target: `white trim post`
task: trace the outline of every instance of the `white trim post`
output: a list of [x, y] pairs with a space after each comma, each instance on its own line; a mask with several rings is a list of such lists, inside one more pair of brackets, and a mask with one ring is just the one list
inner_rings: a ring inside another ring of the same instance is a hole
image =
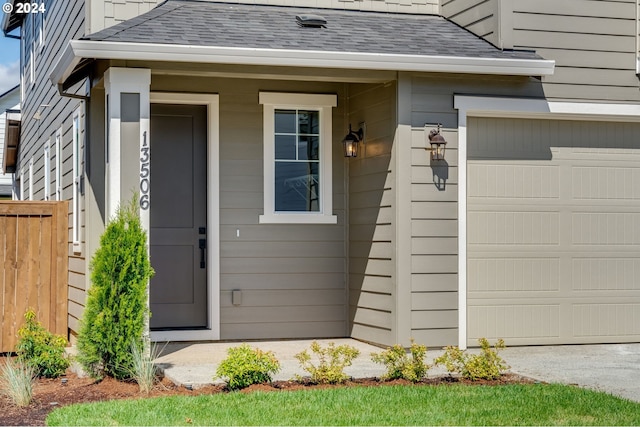
[[[122, 159], [122, 115], [121, 94], [125, 93], [140, 94], [139, 114], [140, 132], [138, 140], [140, 145], [144, 143], [145, 133], [148, 139], [149, 127], [149, 97], [151, 74], [149, 69], [136, 69], [111, 67], [105, 72], [105, 92], [109, 98], [108, 109], [106, 113], [108, 124], [107, 149], [106, 180], [107, 188], [106, 197], [107, 215], [110, 220], [115, 214], [118, 207], [123, 199], [128, 199], [129, 194], [121, 194], [122, 179], [129, 171], [123, 170]], [[141, 211], [142, 224], [147, 233], [149, 230], [148, 213], [143, 215]], [[137, 182], [135, 188], [140, 187]], [[137, 170], [136, 176], [140, 174]]]

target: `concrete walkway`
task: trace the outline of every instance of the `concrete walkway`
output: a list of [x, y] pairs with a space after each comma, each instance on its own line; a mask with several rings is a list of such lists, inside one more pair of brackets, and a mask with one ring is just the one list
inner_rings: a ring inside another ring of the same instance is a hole
[[[513, 372], [545, 382], [571, 384], [602, 391], [640, 402], [640, 344], [546, 346], [506, 348], [501, 354]], [[227, 355], [227, 349], [242, 344], [237, 342], [230, 343], [170, 343], [164, 349], [157, 362], [167, 378], [178, 384], [195, 388], [214, 383], [214, 377], [217, 366]], [[304, 373], [294, 355], [310, 347], [312, 340], [293, 340], [291, 341], [271, 341], [249, 342], [251, 346], [267, 351], [273, 351], [280, 362], [282, 370], [275, 376], [274, 380], [288, 380]], [[349, 375], [357, 378], [378, 377], [384, 373], [384, 367], [372, 362], [370, 358], [372, 352], [379, 352], [383, 349], [352, 339], [337, 339], [333, 340], [318, 340], [324, 347], [331, 341], [337, 345], [348, 344], [360, 350], [360, 356], [344, 371]], [[443, 350], [428, 350], [427, 359], [429, 363], [442, 354]], [[443, 367], [430, 369], [428, 375], [433, 376], [447, 374]]]

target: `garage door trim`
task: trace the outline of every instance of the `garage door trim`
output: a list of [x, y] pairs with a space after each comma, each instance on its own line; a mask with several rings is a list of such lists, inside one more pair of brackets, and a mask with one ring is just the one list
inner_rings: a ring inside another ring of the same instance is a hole
[[553, 102], [545, 99], [469, 96], [454, 95], [454, 106], [458, 111], [458, 172], [459, 176], [458, 195], [458, 295], [459, 304], [458, 317], [459, 334], [458, 339], [459, 348], [466, 348], [467, 344], [467, 117], [529, 118], [585, 120], [640, 122], [640, 105], [626, 104], [579, 103], [567, 102]]

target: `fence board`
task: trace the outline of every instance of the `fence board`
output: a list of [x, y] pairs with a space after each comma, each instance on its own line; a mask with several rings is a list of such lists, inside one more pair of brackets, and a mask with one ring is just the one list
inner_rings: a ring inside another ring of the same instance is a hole
[[67, 223], [68, 202], [27, 202], [1, 201], [0, 209], [0, 295], [2, 330], [0, 334], [0, 352], [14, 352], [17, 341], [17, 332], [24, 322], [24, 314], [27, 309], [34, 309], [40, 322], [50, 331], [68, 337], [67, 317], [68, 237]]
[[16, 248], [17, 218], [6, 218], [5, 249], [4, 275], [5, 281], [3, 288], [4, 302], [3, 306], [2, 351], [6, 351], [11, 348], [12, 344], [15, 340], [15, 288], [17, 268], [16, 257]]

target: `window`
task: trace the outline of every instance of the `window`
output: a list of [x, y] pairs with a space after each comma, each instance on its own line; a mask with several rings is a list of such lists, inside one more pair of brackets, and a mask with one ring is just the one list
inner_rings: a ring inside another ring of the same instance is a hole
[[34, 55], [34, 51], [33, 46], [30, 51], [30, 66], [29, 64], [30, 70], [30, 83], [35, 86], [35, 66]]
[[38, 46], [39, 46], [41, 51], [42, 51], [44, 47], [45, 37], [44, 31], [45, 27], [45, 15], [44, 17], [45, 12], [42, 12], [35, 14], [38, 22]]
[[264, 214], [260, 216], [260, 223], [337, 223], [337, 217], [332, 214], [332, 108], [337, 105], [336, 95], [271, 93], [262, 92], [260, 96], [260, 103], [264, 105]]
[[45, 201], [50, 200], [50, 193], [51, 195], [50, 186], [50, 166], [51, 162], [50, 153], [50, 144], [47, 140], [44, 147], [43, 157], [44, 165], [44, 196], [43, 198]]
[[80, 231], [80, 220], [81, 214], [80, 210], [81, 182], [81, 166], [82, 166], [80, 158], [81, 128], [81, 112], [79, 107], [73, 114], [72, 136], [73, 150], [73, 193], [72, 197], [73, 209], [73, 246], [74, 252], [81, 252]]
[[29, 162], [29, 172], [28, 170], [29, 178], [29, 196], [28, 200], [34, 200], [33, 195], [33, 191], [34, 187], [33, 182], [33, 158], [31, 158]]
[[25, 176], [26, 172], [24, 167], [22, 167], [20, 173], [20, 186], [19, 184], [20, 190], [20, 200], [26, 200], [25, 197]]
[[55, 174], [54, 178], [55, 200], [59, 201], [62, 200], [62, 181], [61, 177], [62, 165], [61, 151], [62, 139], [62, 127], [56, 131], [55, 138]]

